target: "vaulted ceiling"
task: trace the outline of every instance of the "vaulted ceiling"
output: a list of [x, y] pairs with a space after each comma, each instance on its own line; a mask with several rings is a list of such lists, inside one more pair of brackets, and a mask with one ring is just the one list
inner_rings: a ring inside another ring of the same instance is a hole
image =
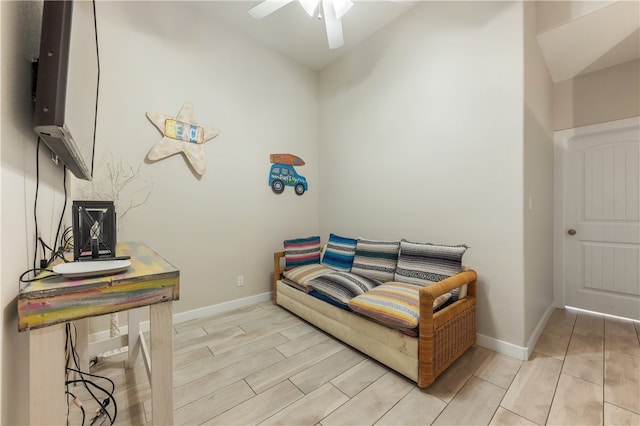
[[548, 2], [537, 2], [538, 20], [538, 41], [554, 81], [560, 81], [629, 61], [640, 58], [640, 2], [636, 1]]
[[415, 6], [419, 2], [413, 1], [355, 0], [352, 8], [342, 19], [344, 35], [344, 46], [333, 50], [329, 50], [324, 23], [320, 19], [309, 16], [298, 2], [294, 1], [261, 20], [254, 19], [246, 12], [262, 1], [239, 1], [209, 1], [192, 3], [199, 13], [247, 35], [263, 44], [276, 50], [314, 70], [319, 70]]
[[[342, 18], [345, 44], [340, 48], [332, 50], [328, 48], [324, 24], [320, 19], [309, 17], [297, 1], [293, 1], [265, 18], [257, 21], [246, 12], [262, 1], [235, 0], [231, 1], [160, 2], [150, 11], [147, 2], [139, 2], [145, 14], [168, 14], [173, 18], [184, 14], [187, 4], [190, 13], [211, 25], [217, 24], [232, 28], [314, 70], [319, 70], [403, 14], [408, 13], [422, 1], [403, 0], [355, 0], [352, 9]], [[612, 1], [599, 0], [595, 1], [536, 1], [538, 41], [554, 81], [559, 81], [621, 63], [640, 58], [640, 1], [634, 0]]]

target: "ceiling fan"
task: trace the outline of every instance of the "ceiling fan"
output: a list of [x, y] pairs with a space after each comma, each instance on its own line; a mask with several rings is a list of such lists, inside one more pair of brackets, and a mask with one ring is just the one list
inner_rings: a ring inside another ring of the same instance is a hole
[[[348, 12], [353, 5], [352, 0], [297, 0], [300, 4], [311, 17], [316, 16], [324, 20], [330, 49], [335, 49], [343, 46], [344, 41], [341, 18]], [[256, 19], [261, 19], [267, 16], [295, 0], [263, 0], [261, 3], [249, 10], [249, 14]]]

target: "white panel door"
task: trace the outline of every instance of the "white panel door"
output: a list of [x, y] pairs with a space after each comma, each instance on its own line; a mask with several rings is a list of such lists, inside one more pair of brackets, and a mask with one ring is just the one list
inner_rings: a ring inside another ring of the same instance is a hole
[[640, 319], [640, 129], [635, 126], [578, 134], [567, 140], [564, 167], [564, 217], [565, 305], [636, 319]]

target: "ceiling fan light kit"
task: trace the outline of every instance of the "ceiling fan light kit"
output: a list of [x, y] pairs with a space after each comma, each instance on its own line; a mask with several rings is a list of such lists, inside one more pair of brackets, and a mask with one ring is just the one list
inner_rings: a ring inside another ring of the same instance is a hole
[[[310, 17], [317, 16], [324, 19], [328, 42], [330, 50], [343, 46], [344, 41], [341, 18], [351, 9], [354, 3], [350, 0], [297, 0]], [[292, 2], [294, 0], [265, 0], [248, 11], [251, 16], [257, 19], [261, 19], [265, 17]]]

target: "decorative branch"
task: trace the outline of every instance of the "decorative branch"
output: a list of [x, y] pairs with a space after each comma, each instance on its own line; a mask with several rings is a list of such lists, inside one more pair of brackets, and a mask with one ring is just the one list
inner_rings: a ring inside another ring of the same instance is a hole
[[119, 161], [115, 161], [113, 155], [109, 154], [110, 159], [104, 162], [107, 170], [102, 173], [94, 173], [94, 179], [90, 182], [80, 184], [80, 193], [83, 198], [90, 200], [101, 200], [105, 201], [109, 200], [114, 202], [117, 215], [117, 225], [118, 231], [123, 220], [130, 211], [145, 204], [149, 199], [152, 191], [153, 185], [151, 181], [142, 177], [142, 166], [141, 162], [136, 168], [127, 163], [120, 157]]

